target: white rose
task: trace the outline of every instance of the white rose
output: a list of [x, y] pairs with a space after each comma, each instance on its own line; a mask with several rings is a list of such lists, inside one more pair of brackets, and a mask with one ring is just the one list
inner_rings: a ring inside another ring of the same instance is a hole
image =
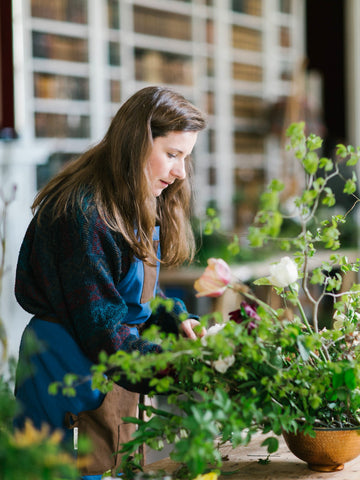
[[206, 333], [201, 339], [202, 344], [205, 346], [207, 345], [206, 337], [209, 336], [217, 334], [220, 331], [226, 326], [226, 323], [221, 323], [223, 324], [216, 324], [212, 326], [209, 329], [208, 328]]
[[219, 357], [219, 359], [213, 362], [214, 369], [221, 373], [225, 373], [228, 369], [229, 367], [233, 365], [235, 361], [235, 355], [231, 355], [225, 358]]
[[279, 262], [274, 264], [270, 266], [270, 272], [271, 274], [268, 278], [271, 284], [277, 287], [283, 288], [295, 282], [298, 278], [298, 272], [296, 263], [289, 256], [285, 256]]

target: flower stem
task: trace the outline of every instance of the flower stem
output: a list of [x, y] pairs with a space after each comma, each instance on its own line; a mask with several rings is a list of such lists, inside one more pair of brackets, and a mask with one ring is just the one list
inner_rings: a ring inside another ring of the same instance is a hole
[[296, 296], [296, 303], [300, 313], [302, 319], [309, 333], [313, 333], [313, 330], [309, 323], [303, 308], [296, 293], [291, 285], [289, 285], [289, 289], [291, 293], [295, 296]]
[[244, 288], [240, 287], [240, 288], [236, 285], [228, 285], [228, 287], [233, 289], [235, 291], [240, 293], [246, 297], [247, 298], [262, 306], [273, 315], [277, 317], [277, 312], [268, 304], [257, 297], [253, 294], [252, 294], [250, 290], [245, 290]]

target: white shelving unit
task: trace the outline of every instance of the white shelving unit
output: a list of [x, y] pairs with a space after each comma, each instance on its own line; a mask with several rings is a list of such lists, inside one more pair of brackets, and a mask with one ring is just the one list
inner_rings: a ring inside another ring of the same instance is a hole
[[100, 139], [121, 102], [142, 86], [152, 84], [167, 84], [180, 91], [209, 115], [209, 128], [196, 148], [196, 213], [202, 216], [208, 204], [216, 204], [226, 228], [234, 225], [234, 196], [237, 192], [236, 177], [249, 177], [249, 170], [261, 172], [266, 180], [275, 171], [267, 167], [274, 153], [274, 141], [267, 136], [268, 121], [265, 105], [289, 93], [291, 73], [302, 58], [304, 50], [303, 0], [87, 0], [14, 0], [18, 14], [15, 19], [17, 31], [22, 30], [22, 37], [14, 36], [15, 48], [23, 51], [24, 96], [20, 115], [24, 120], [20, 135], [26, 137], [33, 146], [46, 142], [49, 146], [49, 153], [76, 154]]

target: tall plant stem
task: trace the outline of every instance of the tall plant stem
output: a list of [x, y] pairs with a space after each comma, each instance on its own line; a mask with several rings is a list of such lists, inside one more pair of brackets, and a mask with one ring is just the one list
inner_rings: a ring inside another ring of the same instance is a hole
[[[292, 287], [293, 286], [289, 285], [289, 290], [293, 293], [296, 298], [296, 304], [299, 310], [301, 318], [302, 318], [303, 322], [307, 329], [309, 333], [314, 333], [314, 330], [309, 323], [301, 303], [296, 293]], [[329, 361], [330, 359], [327, 350], [322, 347], [321, 347], [319, 351], [321, 356], [324, 361]], [[316, 333], [318, 333], [317, 330]], [[318, 305], [317, 303], [316, 306]]]

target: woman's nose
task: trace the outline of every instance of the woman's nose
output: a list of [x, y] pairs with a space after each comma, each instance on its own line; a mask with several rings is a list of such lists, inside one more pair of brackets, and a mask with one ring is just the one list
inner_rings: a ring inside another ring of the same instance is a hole
[[171, 169], [171, 174], [178, 179], [185, 179], [186, 175], [185, 164], [185, 160], [183, 159], [179, 159], [173, 166], [172, 171]]

